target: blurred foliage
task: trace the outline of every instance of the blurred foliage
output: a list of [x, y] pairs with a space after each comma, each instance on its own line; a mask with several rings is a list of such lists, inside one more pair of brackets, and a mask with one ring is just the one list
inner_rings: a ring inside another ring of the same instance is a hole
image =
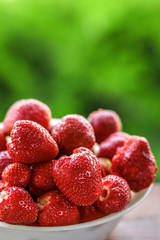
[[[119, 0], [109, 1], [101, 0], [96, 2], [83, 0], [79, 1], [59, 0], [22, 0], [0, 0], [0, 120], [3, 120], [8, 107], [17, 100], [23, 98], [36, 98], [44, 102], [50, 106], [54, 117], [60, 117], [69, 113], [75, 113], [82, 114], [87, 117], [90, 112], [99, 108], [113, 109], [121, 116], [124, 128], [124, 130], [131, 134], [147, 136], [160, 168], [160, 148], [159, 144], [160, 134], [160, 34], [159, 28], [160, 18], [160, 0]], [[156, 178], [160, 181], [160, 173]]]

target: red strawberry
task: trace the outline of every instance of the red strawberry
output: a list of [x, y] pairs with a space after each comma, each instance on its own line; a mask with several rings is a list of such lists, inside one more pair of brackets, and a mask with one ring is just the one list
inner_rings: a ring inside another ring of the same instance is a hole
[[5, 136], [2, 129], [0, 127], [0, 151], [6, 150], [6, 141]]
[[52, 131], [52, 135], [55, 140], [57, 143], [60, 149], [61, 154], [65, 154], [69, 155], [72, 154], [73, 150], [79, 147], [85, 147], [91, 149], [93, 146], [95, 142], [95, 138], [93, 129], [89, 122], [83, 117], [79, 115], [73, 114], [72, 115], [68, 115], [62, 118], [60, 122], [56, 124]]
[[30, 224], [27, 226], [36, 227], [40, 227], [40, 224], [37, 222]]
[[96, 138], [96, 141], [99, 143], [106, 139], [109, 135], [115, 132], [120, 131], [121, 131], [122, 126], [121, 121], [119, 117], [115, 112], [110, 110], [98, 109], [98, 110], [93, 112], [89, 115], [88, 119], [92, 126], [94, 130]]
[[70, 225], [79, 223], [80, 217], [80, 215], [77, 207], [71, 203], [58, 191], [52, 191], [43, 195], [39, 198], [38, 199], [37, 204], [40, 210], [39, 214], [38, 221], [41, 226], [57, 226]]
[[131, 198], [131, 194], [130, 189], [127, 182], [122, 178], [118, 176], [112, 175], [108, 175], [102, 179], [103, 185], [103, 187], [101, 195], [95, 203], [96, 207], [107, 215], [121, 210], [126, 207], [128, 203], [129, 203]]
[[80, 223], [83, 223], [91, 221], [104, 217], [107, 214], [105, 214], [99, 210], [93, 205], [89, 205], [91, 206], [81, 207], [79, 207], [80, 217]]
[[50, 125], [51, 116], [51, 112], [48, 106], [41, 102], [37, 100], [33, 99], [28, 99], [26, 100], [20, 100], [16, 102], [11, 106], [6, 115], [3, 123], [4, 131], [6, 135], [9, 135], [14, 123], [18, 120], [30, 120], [36, 122], [44, 127], [44, 128], [49, 129]]
[[12, 224], [16, 224], [25, 225], [30, 224], [36, 222], [38, 214], [38, 209], [36, 204], [32, 199], [30, 195], [25, 189], [17, 187], [9, 187], [11, 188], [7, 188], [0, 193], [0, 219], [4, 222]]
[[106, 177], [105, 176], [110, 174], [111, 170], [111, 166], [112, 164], [110, 160], [106, 158], [98, 158], [98, 160], [101, 166], [102, 177]]
[[58, 147], [56, 143], [47, 130], [40, 125], [34, 122], [26, 120], [20, 120], [15, 123], [11, 132], [11, 143], [8, 143], [7, 146], [9, 154], [15, 163], [16, 162], [28, 164], [38, 163], [42, 162], [46, 162], [55, 158], [58, 153]]
[[55, 160], [51, 161], [50, 162], [33, 165], [32, 166], [32, 173], [31, 180], [29, 185], [30, 191], [34, 193], [37, 196], [39, 196], [47, 192], [56, 188], [55, 182], [53, 176], [53, 167]]
[[2, 174], [2, 180], [5, 185], [5, 187], [9, 187], [14, 186], [23, 187], [25, 188], [28, 184], [30, 180], [31, 175], [30, 170], [30, 168], [26, 165], [18, 163], [13, 163], [9, 165], [4, 169], [4, 170]]
[[2, 180], [0, 180], [0, 192], [5, 188], [4, 183], [3, 184]]
[[99, 163], [96, 157], [89, 149], [83, 148], [77, 148], [70, 157], [64, 156], [57, 161], [56, 162], [53, 169], [53, 175], [57, 186], [67, 199], [77, 205], [87, 206], [92, 204], [100, 196], [102, 188], [102, 183], [101, 168]]
[[156, 174], [157, 170], [157, 166], [155, 160], [155, 159], [152, 153], [148, 142], [146, 138], [143, 137], [133, 136], [129, 138], [129, 139], [124, 145], [123, 147], [117, 149], [117, 151], [112, 160], [112, 165], [111, 172], [116, 175], [118, 175], [124, 178], [128, 183], [132, 191], [138, 192], [139, 191], [148, 187], [154, 181]]
[[1, 175], [3, 171], [5, 168], [6, 167], [13, 162], [10, 157], [7, 151], [1, 151], [0, 154], [0, 178], [1, 180]]
[[100, 157], [112, 159], [113, 156], [115, 155], [117, 148], [123, 146], [125, 142], [129, 139], [130, 135], [126, 133], [122, 132], [117, 132], [112, 134], [108, 137], [108, 138], [101, 142], [100, 145], [99, 151], [97, 155], [97, 157]]

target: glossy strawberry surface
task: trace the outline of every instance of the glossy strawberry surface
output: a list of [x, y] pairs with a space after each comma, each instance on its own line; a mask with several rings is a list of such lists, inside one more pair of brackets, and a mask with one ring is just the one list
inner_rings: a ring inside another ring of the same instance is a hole
[[43, 195], [39, 198], [38, 199], [37, 204], [40, 210], [38, 221], [41, 226], [61, 226], [74, 224], [79, 223], [80, 217], [80, 215], [77, 207], [71, 203], [58, 191], [52, 191]]
[[0, 127], [0, 151], [6, 150], [6, 141], [5, 136], [2, 129]]
[[4, 183], [3, 184], [2, 180], [0, 180], [0, 192], [5, 188]]
[[129, 203], [131, 198], [131, 194], [129, 186], [126, 180], [118, 176], [112, 175], [108, 175], [102, 179], [103, 185], [102, 192], [100, 196], [96, 202], [95, 203], [96, 207], [107, 215], [121, 210], [126, 207], [128, 203]]
[[98, 151], [97, 157], [109, 158], [111, 160], [114, 155], [115, 155], [117, 148], [123, 146], [125, 142], [129, 139], [130, 135], [126, 133], [122, 132], [117, 132], [112, 134], [108, 137], [108, 138], [101, 142], [99, 147], [99, 153]]
[[1, 178], [2, 173], [5, 168], [6, 167], [13, 162], [10, 157], [7, 151], [1, 151], [0, 154], [0, 180]]
[[51, 112], [48, 106], [45, 104], [37, 100], [33, 99], [28, 99], [26, 100], [20, 100], [16, 102], [11, 106], [6, 115], [3, 124], [3, 128], [6, 135], [9, 135], [14, 123], [18, 120], [30, 120], [38, 123], [44, 127], [44, 128], [49, 129], [50, 125], [51, 116]]
[[36, 222], [38, 215], [38, 208], [36, 204], [33, 200], [30, 195], [25, 189], [17, 187], [10, 187], [0, 192], [0, 219], [4, 222], [12, 224], [16, 224], [25, 225], [30, 224]]
[[83, 207], [79, 207], [80, 217], [80, 223], [84, 223], [86, 222], [95, 220], [101, 218], [105, 216], [105, 213], [104, 213], [97, 209], [94, 205], [90, 205], [90, 206]]
[[47, 130], [40, 125], [34, 122], [26, 120], [20, 120], [16, 122], [15, 121], [13, 128], [11, 132], [11, 143], [8, 143], [7, 147], [10, 156], [14, 162], [29, 164], [35, 163], [46, 162], [55, 158], [58, 153], [58, 147], [56, 143], [52, 137]]
[[98, 158], [98, 160], [101, 166], [102, 177], [106, 177], [105, 176], [110, 174], [111, 170], [111, 166], [112, 164], [110, 160], [106, 158]]
[[154, 181], [156, 174], [157, 170], [157, 166], [155, 160], [155, 159], [152, 153], [148, 142], [146, 138], [143, 137], [133, 136], [129, 138], [129, 139], [124, 145], [123, 147], [119, 148], [118, 149], [112, 160], [112, 166], [111, 171], [112, 173], [120, 176], [127, 180], [128, 183], [132, 191], [138, 192], [139, 191], [146, 188]]
[[29, 183], [31, 175], [30, 170], [30, 168], [26, 165], [18, 163], [12, 163], [6, 167], [2, 173], [2, 180], [6, 187], [16, 186], [25, 188]]
[[95, 137], [93, 129], [90, 123], [82, 116], [74, 114], [70, 115], [66, 115], [66, 116], [62, 118], [60, 122], [56, 124], [52, 131], [52, 135], [55, 140], [57, 143], [60, 149], [60, 153], [68, 155], [72, 154], [73, 150], [79, 147], [85, 147], [91, 149], [93, 146], [95, 142]]
[[31, 180], [29, 186], [31, 192], [32, 192], [37, 196], [39, 196], [47, 192], [56, 188], [56, 185], [53, 176], [53, 167], [55, 160], [45, 163], [38, 164], [32, 165], [31, 170], [31, 175], [32, 173]]
[[99, 163], [95, 155], [89, 150], [85, 148], [79, 148], [75, 150], [71, 156], [61, 157], [55, 164], [53, 170], [53, 175], [57, 186], [67, 199], [77, 205], [85, 206], [90, 205], [100, 196], [102, 188], [102, 183], [101, 168]]
[[111, 110], [98, 109], [98, 110], [93, 112], [89, 115], [88, 119], [92, 126], [94, 130], [96, 138], [96, 142], [100, 143], [101, 142], [103, 141], [111, 134], [118, 131], [121, 131], [122, 127], [121, 121], [117, 113]]

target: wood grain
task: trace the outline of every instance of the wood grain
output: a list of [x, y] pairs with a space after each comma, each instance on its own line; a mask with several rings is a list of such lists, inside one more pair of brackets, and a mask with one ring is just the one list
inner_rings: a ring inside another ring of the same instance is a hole
[[160, 240], [160, 184], [154, 184], [153, 188], [150, 193], [148, 197], [136, 208], [129, 213], [125, 215], [107, 240]]

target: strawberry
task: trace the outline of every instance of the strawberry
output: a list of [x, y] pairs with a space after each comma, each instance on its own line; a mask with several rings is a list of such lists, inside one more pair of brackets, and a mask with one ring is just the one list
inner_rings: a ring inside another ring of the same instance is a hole
[[30, 224], [36, 222], [38, 214], [38, 208], [36, 204], [32, 199], [30, 195], [25, 189], [17, 187], [9, 187], [11, 188], [7, 188], [0, 193], [0, 219], [4, 222], [12, 224], [18, 224], [25, 225]]
[[15, 122], [11, 132], [11, 143], [8, 143], [7, 146], [9, 154], [14, 162], [17, 162], [27, 164], [31, 164], [35, 163], [46, 162], [51, 160], [55, 158], [58, 153], [58, 147], [56, 143], [47, 130], [40, 125], [34, 122], [26, 120], [20, 120], [16, 122]]
[[40, 210], [39, 214], [38, 221], [41, 226], [59, 226], [70, 225], [79, 223], [80, 217], [80, 215], [77, 207], [71, 203], [58, 191], [51, 191], [47, 193], [38, 198], [37, 203], [38, 206]]
[[99, 210], [93, 205], [89, 205], [91, 206], [81, 207], [79, 207], [80, 217], [80, 223], [83, 223], [91, 221], [104, 217], [107, 214], [105, 214]]
[[112, 159], [113, 156], [115, 155], [116, 151], [117, 148], [123, 146], [125, 142], [129, 139], [130, 135], [126, 133], [122, 132], [116, 132], [112, 134], [108, 137], [108, 138], [101, 142], [100, 145], [99, 151], [97, 155], [97, 157], [100, 157]]
[[0, 154], [0, 181], [1, 179], [1, 175], [3, 171], [5, 168], [6, 167], [13, 162], [10, 157], [7, 151], [1, 151]]
[[98, 160], [101, 166], [102, 177], [106, 177], [105, 176], [110, 174], [111, 170], [111, 166], [112, 164], [110, 160], [106, 158], [98, 158]]
[[9, 187], [14, 186], [23, 187], [25, 188], [28, 184], [30, 180], [31, 175], [30, 170], [30, 168], [26, 165], [18, 163], [12, 163], [6, 167], [2, 173], [2, 180], [5, 185], [5, 187]]
[[62, 120], [58, 123], [56, 125], [53, 129], [51, 134], [57, 143], [60, 149], [60, 153], [68, 155], [72, 154], [73, 150], [79, 147], [85, 147], [91, 149], [93, 146], [95, 142], [95, 138], [93, 129], [89, 122], [82, 116], [74, 114], [70, 115], [67, 115], [61, 119]]
[[133, 136], [128, 139], [128, 141], [122, 147], [117, 149], [117, 151], [112, 160], [112, 164], [111, 173], [122, 177], [127, 181], [132, 191], [138, 192], [139, 191], [148, 187], [154, 181], [156, 174], [157, 170], [157, 166], [155, 160], [155, 159], [152, 153], [148, 142], [146, 138], [143, 137]]
[[102, 188], [102, 183], [101, 168], [99, 163], [96, 157], [89, 149], [83, 148], [79, 148], [75, 150], [71, 156], [64, 156], [57, 161], [56, 162], [53, 169], [53, 175], [57, 186], [67, 199], [73, 203], [77, 205], [87, 206], [92, 204], [100, 196]]
[[89, 115], [88, 119], [92, 126], [94, 130], [96, 138], [96, 142], [100, 143], [101, 142], [103, 141], [111, 134], [118, 131], [121, 131], [122, 127], [121, 121], [119, 117], [115, 112], [110, 110], [98, 109], [98, 110], [93, 112]]
[[27, 226], [36, 227], [40, 227], [40, 224], [37, 222], [30, 224]]
[[0, 127], [0, 151], [6, 150], [6, 141], [5, 136], [2, 129]]
[[32, 165], [32, 169], [31, 174], [32, 172], [31, 180], [29, 185], [30, 191], [34, 193], [37, 196], [39, 196], [47, 192], [56, 188], [55, 182], [53, 176], [53, 167], [55, 160], [45, 163], [38, 164]]
[[4, 133], [7, 135], [9, 135], [14, 123], [18, 120], [30, 120], [36, 122], [44, 127], [44, 128], [49, 129], [50, 125], [51, 116], [51, 112], [48, 106], [45, 104], [37, 100], [33, 99], [28, 99], [26, 100], [20, 100], [16, 102], [11, 106], [6, 115], [3, 123]]
[[4, 183], [3, 184], [2, 180], [0, 180], [0, 192], [5, 188]]
[[95, 206], [101, 211], [108, 215], [109, 214], [119, 211], [126, 207], [130, 201], [131, 197], [131, 194], [129, 186], [127, 182], [122, 178], [118, 176], [112, 175], [108, 175], [102, 179], [103, 189], [102, 187], [102, 192], [100, 196], [96, 202], [95, 201]]

